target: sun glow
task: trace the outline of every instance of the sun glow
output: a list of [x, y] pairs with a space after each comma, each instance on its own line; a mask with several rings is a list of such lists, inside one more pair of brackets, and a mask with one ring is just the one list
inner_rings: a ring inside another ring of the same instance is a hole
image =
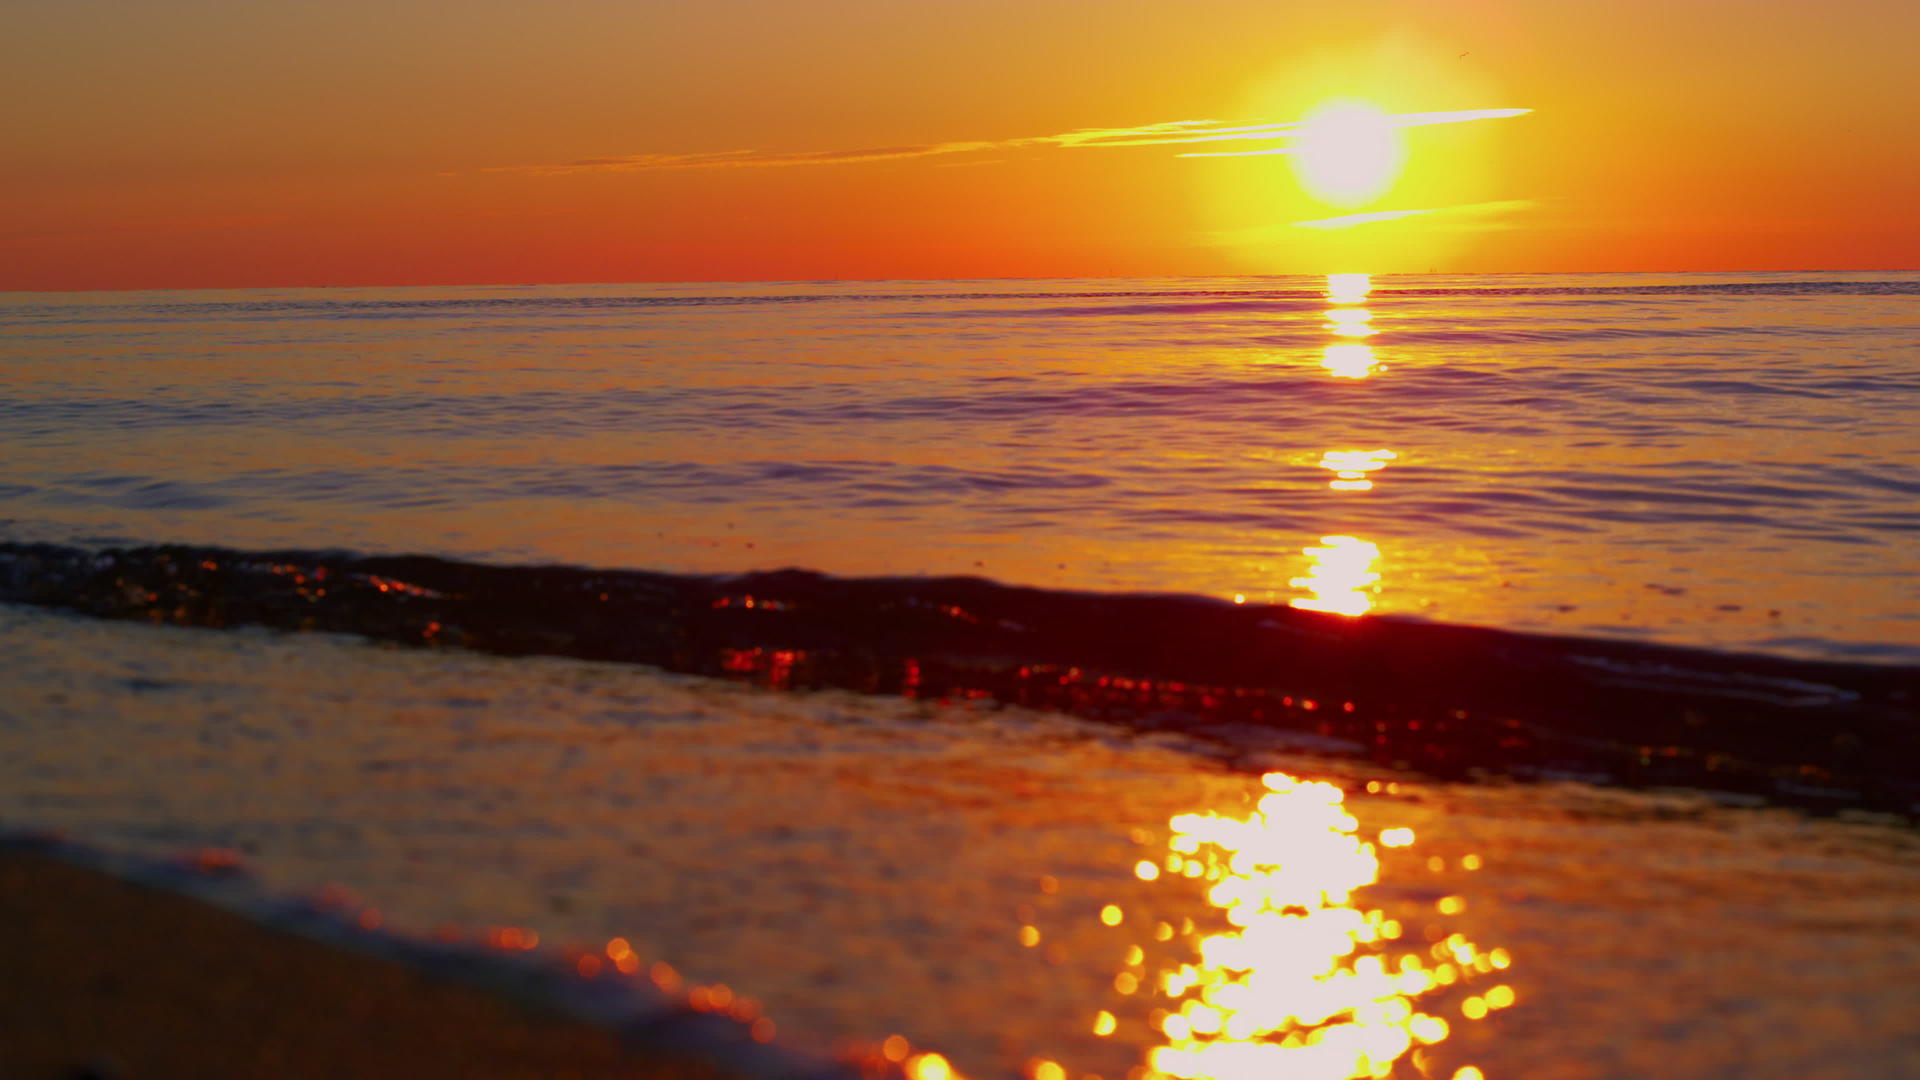
[[1398, 179], [1407, 152], [1399, 121], [1382, 109], [1359, 102], [1333, 102], [1317, 108], [1307, 116], [1289, 157], [1302, 184], [1317, 200], [1339, 207], [1359, 207], [1384, 195]]

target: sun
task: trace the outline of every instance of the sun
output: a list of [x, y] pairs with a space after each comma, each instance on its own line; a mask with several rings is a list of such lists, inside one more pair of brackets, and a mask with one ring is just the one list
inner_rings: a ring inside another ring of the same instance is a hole
[[1384, 110], [1362, 102], [1338, 101], [1319, 106], [1305, 117], [1299, 134], [1292, 144], [1290, 157], [1299, 180], [1309, 193], [1324, 203], [1346, 209], [1364, 205], [1384, 195], [1398, 179], [1407, 154], [1400, 123]]

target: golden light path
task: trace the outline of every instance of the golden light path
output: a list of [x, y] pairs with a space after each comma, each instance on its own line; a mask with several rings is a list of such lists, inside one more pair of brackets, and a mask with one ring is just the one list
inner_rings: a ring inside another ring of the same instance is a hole
[[1368, 451], [1354, 450], [1329, 450], [1321, 457], [1320, 467], [1334, 472], [1336, 477], [1327, 484], [1331, 490], [1366, 491], [1374, 486], [1366, 474], [1385, 468], [1386, 464], [1399, 456], [1390, 450], [1377, 449]]
[[1371, 347], [1363, 344], [1335, 344], [1324, 347], [1322, 364], [1335, 378], [1364, 379], [1378, 372], [1381, 368], [1374, 351]]
[[[1381, 577], [1376, 567], [1380, 557], [1379, 546], [1350, 535], [1328, 535], [1301, 550], [1308, 561], [1308, 573], [1289, 580], [1290, 586], [1308, 593], [1288, 600], [1293, 608], [1356, 616], [1371, 610]], [[1372, 312], [1364, 306], [1373, 288], [1370, 274], [1340, 273], [1327, 275], [1326, 329], [1340, 341], [1324, 348], [1322, 365], [1336, 378], [1363, 379], [1383, 370], [1372, 347], [1350, 340], [1376, 335]], [[1399, 457], [1392, 449], [1328, 449], [1317, 464], [1335, 475], [1327, 484], [1330, 490], [1346, 492], [1372, 491], [1375, 482], [1369, 476]]]
[[1372, 287], [1371, 276], [1366, 274], [1329, 274], [1327, 278], [1327, 300], [1332, 306], [1324, 312], [1325, 326], [1329, 333], [1341, 338], [1359, 338], [1372, 336], [1378, 332], [1372, 325], [1373, 317], [1371, 310], [1364, 306]]
[[[1177, 1002], [1160, 1024], [1167, 1041], [1149, 1054], [1153, 1071], [1186, 1080], [1264, 1080], [1281, 1076], [1310, 1080], [1389, 1076], [1399, 1057], [1448, 1037], [1448, 1021], [1415, 1007], [1421, 998], [1460, 979], [1460, 964], [1472, 968], [1481, 951], [1457, 934], [1431, 967], [1418, 951], [1392, 952], [1406, 930], [1380, 910], [1362, 910], [1353, 893], [1379, 878], [1377, 847], [1361, 838], [1339, 787], [1270, 772], [1256, 812], [1245, 818], [1190, 813], [1173, 818], [1168, 867], [1199, 860], [1212, 884], [1206, 898], [1237, 929], [1200, 938], [1197, 961], [1160, 973], [1164, 996]], [[1378, 841], [1390, 847], [1412, 844], [1412, 831], [1383, 832]], [[1505, 968], [1507, 957], [1488, 953], [1485, 969]]]
[[[1359, 307], [1351, 309], [1361, 312], [1361, 316], [1340, 316], [1335, 313], [1346, 309], [1342, 305], [1363, 305], [1370, 293], [1372, 284], [1370, 275], [1358, 273], [1339, 273], [1327, 275], [1327, 300], [1336, 307], [1327, 312], [1327, 328], [1338, 337], [1347, 338], [1369, 336], [1374, 332], [1371, 326], [1371, 313]], [[1327, 345], [1323, 352], [1323, 365], [1336, 377], [1357, 379], [1368, 377], [1380, 369], [1373, 348], [1363, 344], [1346, 342]]]
[[[1275, 772], [1263, 776], [1264, 793], [1251, 814], [1186, 813], [1173, 816], [1165, 856], [1136, 864], [1136, 877], [1178, 888], [1197, 882], [1225, 926], [1212, 932], [1186, 928], [1193, 958], [1150, 973], [1132, 970], [1145, 954], [1139, 944], [1129, 949], [1129, 968], [1115, 978], [1158, 998], [1148, 1020], [1162, 1039], [1149, 1050], [1137, 1080], [1347, 1080], [1389, 1077], [1403, 1057], [1431, 1076], [1423, 1050], [1447, 1039], [1453, 1027], [1426, 999], [1463, 992], [1471, 981], [1497, 978], [1512, 962], [1504, 949], [1483, 950], [1459, 933], [1443, 935], [1437, 927], [1411, 927], [1357, 901], [1355, 893], [1380, 879], [1380, 849], [1412, 847], [1414, 830], [1390, 827], [1365, 840], [1339, 786]], [[1501, 983], [1451, 1005], [1463, 1019], [1476, 1020], [1515, 1002], [1513, 988]], [[1030, 1069], [1032, 1080], [1065, 1080], [1060, 1063], [1039, 1060]], [[1109, 1037], [1117, 1028], [1116, 1016], [1102, 1009], [1091, 1021], [1094, 1034]], [[1441, 915], [1458, 914], [1465, 899], [1447, 896], [1434, 906]], [[1110, 904], [1099, 916], [1108, 927], [1120, 925], [1123, 914]], [[1170, 941], [1175, 929], [1162, 921], [1153, 930], [1156, 941]], [[1480, 1076], [1469, 1064], [1450, 1074], [1457, 1080]], [[1420, 937], [1433, 943], [1410, 948], [1399, 942]]]
[[1362, 273], [1335, 273], [1327, 275], [1327, 297], [1330, 302], [1336, 304], [1360, 304], [1365, 302], [1372, 289], [1371, 275]]
[[1321, 538], [1320, 546], [1307, 546], [1303, 551], [1310, 563], [1308, 574], [1289, 580], [1291, 587], [1305, 590], [1311, 595], [1289, 599], [1289, 605], [1295, 608], [1356, 616], [1370, 610], [1381, 575], [1373, 568], [1380, 555], [1377, 545], [1350, 536], [1334, 535]]

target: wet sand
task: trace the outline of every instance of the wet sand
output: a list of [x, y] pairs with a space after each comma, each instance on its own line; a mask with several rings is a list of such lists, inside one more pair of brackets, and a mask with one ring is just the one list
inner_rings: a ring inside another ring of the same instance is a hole
[[609, 1032], [529, 1010], [478, 989], [432, 978], [393, 961], [335, 948], [279, 931], [196, 900], [148, 888], [43, 855], [9, 851], [0, 857], [0, 1077], [16, 1080], [93, 1077], [99, 1080], [175, 1077], [673, 1078], [723, 1076], [693, 1060], [657, 1054], [637, 1059]]

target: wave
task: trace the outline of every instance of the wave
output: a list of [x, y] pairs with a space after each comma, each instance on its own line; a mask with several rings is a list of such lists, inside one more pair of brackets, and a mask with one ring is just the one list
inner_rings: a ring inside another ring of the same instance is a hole
[[500, 566], [429, 557], [174, 546], [116, 548], [0, 543], [0, 601], [174, 625], [341, 632], [387, 642], [653, 665], [671, 671], [744, 680], [777, 690], [831, 689], [1056, 710], [1134, 729], [1176, 731], [1238, 761], [1280, 748], [1355, 755], [1445, 778], [1582, 779], [1636, 786], [1682, 785], [1736, 792], [1800, 806], [1920, 812], [1920, 666], [1797, 660], [1638, 643], [1528, 634], [1388, 617], [1357, 618], [1180, 595], [1084, 593], [1013, 587], [978, 578], [837, 578], [800, 569], [717, 577], [562, 566]]
[[[1021, 288], [1010, 281], [1008, 289], [931, 291], [854, 289], [860, 283], [824, 282], [811, 291], [673, 293], [640, 284], [627, 294], [360, 298], [343, 289], [336, 296], [229, 300], [178, 292], [162, 302], [141, 302], [136, 294], [118, 304], [16, 303], [0, 309], [0, 321], [30, 320], [37, 325], [71, 322], [124, 321], [139, 311], [155, 316], [278, 320], [305, 315], [337, 319], [396, 319], [543, 312], [559, 316], [659, 309], [797, 305], [926, 304], [1069, 301], [1071, 306], [1045, 308], [976, 309], [926, 314], [980, 316], [1089, 316], [1299, 312], [1325, 303], [1324, 284], [1311, 278], [1307, 284], [1279, 287], [1178, 287], [1122, 290], [1106, 289]], [[1920, 277], [1856, 280], [1721, 281], [1668, 283], [1622, 282], [1507, 284], [1491, 275], [1472, 285], [1418, 285], [1386, 275], [1374, 279], [1373, 302], [1423, 298], [1551, 298], [1790, 297], [1920, 297]], [[886, 318], [909, 318], [913, 314], [890, 310]]]

